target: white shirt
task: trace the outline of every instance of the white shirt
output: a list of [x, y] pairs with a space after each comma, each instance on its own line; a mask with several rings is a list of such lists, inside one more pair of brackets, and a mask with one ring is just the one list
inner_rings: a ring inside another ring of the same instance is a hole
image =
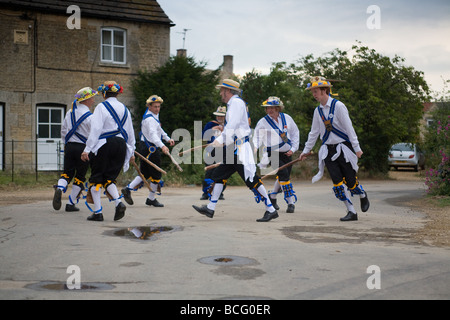
[[253, 140], [255, 147], [259, 148], [263, 144], [268, 147], [273, 147], [273, 151], [283, 152], [287, 152], [290, 150], [293, 152], [297, 151], [299, 147], [299, 141], [300, 137], [298, 128], [291, 116], [285, 113], [284, 114], [286, 122], [286, 128], [283, 128], [281, 114], [279, 114], [276, 120], [271, 118], [278, 128], [282, 131], [287, 130], [287, 137], [291, 142], [292, 146], [286, 143], [278, 150], [278, 147], [282, 141], [282, 139], [279, 134], [279, 131], [272, 128], [265, 118], [261, 118], [256, 125]]
[[[91, 120], [91, 131], [85, 147], [84, 152], [97, 154], [98, 150], [106, 143], [106, 139], [99, 139], [101, 134], [112, 131], [117, 130], [118, 126], [114, 119], [104, 105], [100, 102], [96, 107]], [[130, 112], [125, 106], [114, 97], [111, 97], [105, 100], [110, 103], [120, 119], [123, 118], [125, 111], [128, 112], [128, 116], [123, 128], [128, 133], [128, 140], [126, 141], [127, 147], [127, 153], [124, 164], [124, 171], [128, 170], [130, 157], [134, 155], [135, 145], [135, 136]], [[122, 138], [124, 137], [120, 134], [115, 135]]]
[[[361, 151], [358, 139], [349, 116], [348, 110], [342, 102], [337, 101], [334, 114], [333, 127], [347, 134], [355, 152]], [[308, 139], [302, 152], [303, 153], [309, 153], [314, 146], [318, 137], [322, 138], [326, 131], [325, 126], [316, 107], [314, 112], [311, 130], [308, 136]], [[325, 144], [336, 144], [346, 141], [339, 137], [332, 132], [331, 132], [328, 139]], [[324, 116], [328, 118], [332, 101], [333, 100], [330, 96], [325, 106], [320, 105], [319, 108], [322, 108]]]
[[226, 120], [226, 124], [223, 130], [221, 135], [216, 139], [218, 143], [224, 143], [227, 145], [234, 143], [234, 139], [235, 135], [239, 140], [251, 134], [251, 129], [249, 125], [247, 109], [244, 101], [236, 95], [232, 96], [227, 104]]
[[[66, 114], [64, 120], [61, 130], [61, 136], [63, 144], [69, 142], [73, 142], [80, 143], [84, 144], [85, 143], [81, 140], [74, 134], [70, 137], [68, 141], [64, 141], [68, 132], [72, 129], [71, 114], [73, 111], [71, 108]], [[87, 139], [89, 135], [91, 126], [91, 120], [92, 116], [89, 116], [79, 125], [76, 131]], [[77, 121], [81, 116], [90, 111], [88, 107], [81, 102], [76, 104], [75, 113], [75, 121]]]
[[[161, 148], [165, 145], [163, 144], [162, 139], [169, 142], [170, 138], [164, 130], [163, 130], [159, 121], [159, 114], [155, 114], [148, 109], [147, 108], [145, 115], [149, 114], [152, 115], [142, 121], [141, 126], [141, 130], [146, 139], [150, 142], [156, 145], [157, 147]], [[141, 137], [141, 141], [145, 141], [143, 137]]]
[[[251, 130], [248, 119], [247, 109], [244, 101], [235, 94], [227, 103], [226, 124], [221, 134], [215, 141], [221, 144], [224, 143], [229, 145], [234, 143], [234, 138], [241, 139], [250, 136]], [[242, 142], [237, 149], [238, 160], [244, 165], [244, 174], [245, 180], [252, 182], [256, 172], [256, 165], [254, 160], [253, 153], [250, 143], [242, 141]]]

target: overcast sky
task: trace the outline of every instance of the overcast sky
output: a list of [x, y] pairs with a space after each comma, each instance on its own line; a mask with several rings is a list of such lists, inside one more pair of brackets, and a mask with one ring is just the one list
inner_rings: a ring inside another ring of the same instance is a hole
[[[443, 90], [443, 79], [450, 80], [450, 1], [446, 0], [411, 1], [401, 0], [327, 0], [315, 1], [293, 0], [157, 0], [165, 12], [176, 25], [171, 28], [171, 55], [175, 55], [177, 50], [183, 47], [183, 29], [191, 29], [186, 33], [185, 48], [189, 56], [193, 56], [198, 61], [208, 62], [208, 68], [215, 69], [222, 63], [224, 55], [234, 55], [234, 73], [242, 75], [254, 69], [267, 75], [273, 62], [295, 62], [299, 57], [309, 54], [318, 57], [337, 48], [344, 50], [350, 50], [357, 40], [366, 46], [392, 58], [396, 54], [406, 59], [405, 64], [425, 73], [425, 78], [433, 91]], [[373, 5], [379, 8], [379, 12], [367, 9]]]

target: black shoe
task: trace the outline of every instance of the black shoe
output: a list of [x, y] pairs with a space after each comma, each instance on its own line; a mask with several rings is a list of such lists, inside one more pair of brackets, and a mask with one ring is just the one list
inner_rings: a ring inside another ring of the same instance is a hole
[[123, 195], [124, 200], [130, 205], [133, 205], [134, 203], [132, 198], [131, 195], [130, 188], [129, 190], [126, 186], [126, 188], [121, 189], [121, 191]]
[[279, 210], [280, 208], [277, 204], [277, 199], [273, 199], [269, 197], [272, 204], [275, 210]]
[[294, 213], [295, 207], [295, 205], [293, 204], [288, 204], [288, 206], [286, 212], [287, 213]]
[[152, 200], [151, 201], [148, 197], [145, 204], [151, 206], [160, 207], [164, 207], [164, 205], [160, 203], [159, 203], [157, 199]]
[[68, 212], [75, 212], [81, 210], [74, 205], [76, 204], [66, 204], [65, 211]]
[[357, 215], [358, 214], [349, 211], [345, 217], [341, 218], [340, 217], [340, 221], [354, 221], [358, 220]]
[[115, 221], [119, 220], [123, 218], [125, 214], [126, 206], [121, 202], [116, 206], [115, 211], [114, 221]]
[[365, 191], [365, 196], [364, 198], [360, 198], [361, 208], [362, 212], [366, 212], [369, 208], [370, 207], [370, 203], [367, 196], [367, 194]]
[[201, 206], [203, 207], [197, 207], [199, 206], [192, 205], [193, 208], [201, 214], [202, 214], [210, 218], [213, 218], [214, 214], [214, 210], [209, 209], [206, 205]]
[[62, 205], [61, 200], [62, 194], [62, 190], [58, 188], [55, 188], [55, 191], [52, 204], [54, 209], [57, 210], [59, 210], [60, 209]]
[[225, 200], [223, 193], [222, 192], [219, 198], [219, 200]]
[[255, 221], [260, 222], [267, 222], [273, 219], [275, 219], [279, 217], [278, 213], [279, 212], [275, 211], [271, 213], [268, 211], [267, 210], [264, 214], [263, 218], [258, 219]]
[[208, 194], [207, 193], [203, 193], [200, 199], [201, 200], [208, 200], [209, 198]]
[[87, 220], [92, 221], [103, 221], [104, 219], [102, 213], [98, 213], [98, 214], [93, 213], [92, 215], [87, 218]]

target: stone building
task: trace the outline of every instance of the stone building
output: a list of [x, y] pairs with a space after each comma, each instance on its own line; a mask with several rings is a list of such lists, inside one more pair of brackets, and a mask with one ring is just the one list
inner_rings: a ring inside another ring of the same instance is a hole
[[[231, 55], [224, 55], [223, 58], [223, 62], [221, 66], [221, 70], [219, 78], [220, 81], [224, 79], [232, 78], [236, 77], [236, 76], [233, 71], [233, 56]], [[187, 51], [186, 49], [177, 49], [177, 56], [180, 57], [186, 57], [188, 56]], [[210, 72], [214, 70], [211, 69], [205, 69]]]
[[[14, 164], [15, 170], [57, 170], [61, 168], [62, 160], [60, 129], [65, 114], [70, 107], [76, 92], [83, 87], [89, 86], [95, 89], [104, 81], [114, 80], [124, 86], [124, 92], [119, 99], [131, 108], [133, 101], [130, 85], [133, 78], [143, 69], [153, 70], [164, 64], [170, 56], [170, 28], [174, 25], [156, 0], [115, 0], [103, 1], [77, 0], [69, 1], [55, 0], [51, 1], [45, 0], [0, 0], [0, 68], [2, 72], [0, 79], [0, 170], [10, 170]], [[102, 102], [101, 98], [97, 97], [96, 103]]]

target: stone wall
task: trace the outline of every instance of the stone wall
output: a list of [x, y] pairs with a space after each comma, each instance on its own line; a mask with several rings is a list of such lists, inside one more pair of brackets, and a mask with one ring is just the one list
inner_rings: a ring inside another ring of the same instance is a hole
[[[74, 99], [74, 94], [83, 87], [89, 86], [95, 89], [104, 81], [113, 80], [124, 86], [124, 93], [118, 98], [133, 111], [134, 103], [130, 86], [132, 79], [136, 77], [139, 70], [154, 70], [165, 63], [170, 55], [170, 25], [105, 20], [83, 16], [81, 11], [81, 29], [69, 29], [66, 24], [69, 15], [58, 15], [27, 11], [18, 11], [1, 8], [0, 13], [0, 69], [2, 73], [0, 77], [0, 102], [5, 104], [5, 122], [3, 133], [3, 140], [36, 140], [36, 105], [43, 103], [65, 105], [67, 110]], [[122, 65], [102, 63], [100, 57], [101, 27], [114, 27], [126, 30], [126, 63]], [[35, 153], [35, 148], [29, 144], [19, 152]], [[10, 154], [9, 145], [5, 144], [5, 153]], [[98, 104], [102, 101], [101, 97], [96, 97]], [[9, 159], [5, 159], [6, 165]], [[28, 156], [26, 161], [30, 161]]]

